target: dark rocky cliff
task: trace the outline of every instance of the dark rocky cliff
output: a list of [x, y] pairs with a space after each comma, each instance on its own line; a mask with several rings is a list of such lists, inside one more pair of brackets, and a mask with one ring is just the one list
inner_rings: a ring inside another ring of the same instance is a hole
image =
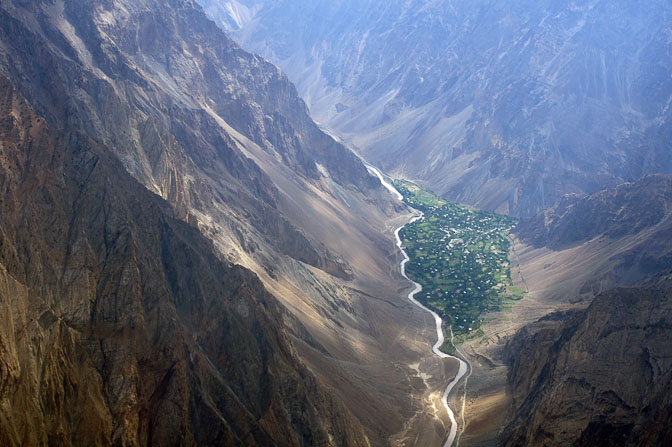
[[672, 176], [653, 175], [587, 196], [567, 196], [554, 206], [519, 224], [515, 231], [517, 238], [529, 253], [538, 253], [541, 261], [532, 256], [521, 267], [532, 290], [530, 299], [545, 303], [548, 315], [521, 328], [508, 342], [501, 356], [508, 367], [508, 386], [512, 400], [507, 423], [500, 431], [498, 442], [504, 446], [645, 446], [668, 445], [672, 440], [672, 402], [669, 391], [672, 384], [672, 346], [669, 342], [672, 332]]
[[500, 444], [510, 446], [659, 446], [672, 444], [672, 393], [672, 345], [669, 340], [672, 329], [672, 277], [668, 274], [648, 280], [634, 287], [612, 289], [597, 296], [588, 309], [550, 315], [520, 331], [507, 345], [506, 354], [510, 368], [509, 379], [513, 397], [512, 422], [501, 431]]
[[212, 244], [195, 229], [175, 218], [172, 207], [129, 176], [110, 149], [77, 132], [59, 132], [36, 114], [3, 75], [0, 79], [0, 332], [0, 442], [3, 446], [246, 445], [308, 446], [319, 445], [369, 445], [359, 425], [298, 360], [286, 335], [279, 307], [254, 274], [244, 268], [224, 263], [216, 254]]

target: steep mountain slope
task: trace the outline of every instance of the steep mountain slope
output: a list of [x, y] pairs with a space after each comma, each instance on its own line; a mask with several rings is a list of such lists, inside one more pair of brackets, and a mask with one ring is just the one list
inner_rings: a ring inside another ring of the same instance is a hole
[[[574, 318], [586, 319], [585, 309], [599, 294], [605, 294], [600, 303], [595, 302], [595, 318], [622, 320], [623, 324], [646, 328], [647, 310], [658, 305], [646, 298], [637, 302], [638, 292], [612, 291], [614, 287], [635, 285], [651, 275], [663, 274], [672, 270], [672, 175], [652, 175], [634, 183], [626, 184], [588, 196], [567, 196], [553, 207], [520, 223], [515, 230], [511, 257], [514, 283], [528, 292], [508, 310], [486, 316], [487, 323], [482, 327], [485, 335], [463, 347], [475, 367], [470, 382], [470, 401], [467, 406], [468, 425], [462, 438], [464, 445], [493, 445], [503, 424], [511, 424], [510, 415], [523, 414], [517, 421], [516, 435], [508, 438], [514, 426], [507, 427], [501, 436], [513, 445], [544, 445], [543, 430], [550, 429], [555, 422], [558, 427], [570, 427], [574, 418], [578, 428], [595, 412], [608, 409], [581, 398], [575, 407], [562, 400], [580, 396], [568, 392], [548, 393], [558, 399], [554, 417], [544, 409], [538, 411], [524, 405], [524, 399], [533, 399], [536, 374], [547, 373], [544, 365], [554, 362], [560, 345], [575, 335]], [[604, 375], [603, 388], [611, 384], [639, 380], [635, 373], [638, 363], [621, 378], [618, 371], [625, 371], [614, 356], [631, 355], [649, 335], [632, 333], [631, 344], [622, 349], [605, 343], [614, 355], [604, 352], [592, 359], [581, 359], [584, 374]], [[623, 312], [627, 306], [609, 311], [607, 301], [610, 296], [621, 297], [642, 312], [627, 318]], [[649, 392], [640, 381], [628, 390], [630, 397]], [[557, 367], [571, 376], [573, 360]], [[563, 445], [560, 434], [552, 429], [557, 445]], [[545, 425], [538, 421], [547, 416], [554, 420]], [[662, 328], [664, 338], [672, 336], [668, 329]], [[515, 391], [506, 388], [510, 376]], [[506, 349], [507, 342], [512, 336], [517, 340]], [[599, 445], [593, 437], [585, 445]], [[603, 327], [590, 319], [590, 325]], [[530, 355], [538, 356], [531, 363]], [[585, 340], [597, 335], [592, 332]], [[525, 432], [526, 423], [531, 431]], [[614, 373], [606, 374], [610, 367]], [[549, 374], [543, 380], [551, 380]]]
[[281, 66], [295, 83], [315, 118], [361, 150], [365, 158], [395, 174], [418, 180], [444, 196], [482, 208], [528, 217], [554, 203], [567, 193], [590, 193], [656, 172], [672, 171], [669, 144], [672, 114], [671, 50], [672, 5], [662, 0], [636, 5], [629, 1], [585, 0], [570, 3], [555, 0], [399, 1], [375, 0], [313, 1], [308, 4], [294, 0], [200, 0], [212, 18], [231, 33], [245, 48], [263, 55]]
[[29, 108], [4, 76], [0, 80], [0, 279], [0, 442], [3, 446], [56, 445], [295, 445], [369, 445], [362, 428], [298, 360], [285, 331], [278, 305], [251, 271], [220, 261], [212, 245], [198, 231], [175, 219], [169, 205], [131, 178], [108, 149], [80, 134], [56, 132]]
[[[44, 109], [45, 116], [60, 127], [79, 129], [114, 147], [131, 173], [151, 189], [171, 202], [183, 214], [188, 214], [190, 208], [207, 208], [208, 195], [222, 195], [229, 207], [237, 206], [249, 214], [246, 219], [268, 234], [279, 250], [308, 263], [320, 266], [330, 263], [277, 210], [278, 193], [267, 177], [236, 148], [235, 133], [225, 134], [217, 120], [222, 120], [265, 150], [270, 151], [293, 170], [309, 178], [320, 178], [316, 163], [323, 163], [337, 181], [368, 189], [377, 186], [356, 157], [317, 129], [290, 84], [276, 68], [240, 50], [201, 15], [187, 9], [179, 15], [180, 8], [194, 7], [188, 2], [144, 2], [116, 3], [107, 9], [93, 2], [83, 7], [75, 2], [56, 2], [52, 4], [28, 2], [21, 7], [5, 4], [4, 37], [4, 68], [13, 79], [20, 80], [27, 97]], [[204, 174], [217, 177], [212, 183]], [[197, 206], [192, 201], [207, 202]]]
[[668, 275], [647, 281], [636, 287], [612, 289], [597, 296], [587, 310], [563, 314], [553, 314], [522, 330], [508, 345], [507, 353], [511, 368], [510, 381], [513, 392], [513, 420], [503, 432], [500, 443], [507, 446], [583, 446], [606, 445], [633, 446], [658, 446], [672, 444], [672, 396], [669, 391], [672, 384], [672, 346], [669, 342], [672, 331], [672, 277]]
[[109, 152], [134, 179], [169, 203], [177, 219], [189, 224], [213, 242], [217, 256], [253, 271], [279, 304], [278, 308], [297, 353], [322, 386], [333, 389], [363, 427], [371, 443], [377, 445], [419, 438], [419, 442], [438, 443], [446, 432], [447, 414], [437, 410], [441, 390], [457, 365], [435, 359], [428, 348], [435, 335], [431, 320], [404, 299], [403, 289], [409, 286], [398, 274], [398, 256], [391, 232], [407, 218], [408, 212], [385, 191], [354, 154], [320, 131], [307, 114], [307, 109], [286, 77], [274, 66], [240, 49], [190, 0], [41, 1], [9, 0], [0, 3], [0, 72], [10, 80], [16, 90], [51, 127], [67, 136], [75, 131], [108, 148]]
[[602, 291], [617, 285], [632, 284], [644, 277], [662, 272], [672, 267], [672, 175], [652, 175], [633, 183], [626, 184], [588, 196], [567, 196], [553, 207], [521, 223], [515, 230], [517, 241], [515, 248], [520, 259], [522, 277], [526, 279], [532, 295], [544, 295], [546, 301], [569, 299], [585, 296], [590, 299]]
[[665, 175], [651, 175], [637, 182], [620, 185], [616, 188], [599, 192], [590, 196], [566, 196], [554, 206], [521, 223], [516, 231], [521, 239], [538, 247], [545, 246], [557, 249], [586, 242], [601, 235], [613, 238], [617, 238], [638, 233], [649, 227], [653, 227], [665, 220], [672, 210], [672, 177]]

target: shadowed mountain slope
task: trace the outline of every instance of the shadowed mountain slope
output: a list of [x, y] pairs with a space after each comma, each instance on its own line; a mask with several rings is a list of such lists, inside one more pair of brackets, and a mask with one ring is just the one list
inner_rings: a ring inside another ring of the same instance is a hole
[[[278, 305], [277, 310], [298, 357], [315, 376], [317, 387], [340, 398], [354, 418], [351, 441], [361, 442], [359, 426], [373, 445], [386, 445], [390, 437], [438, 442], [445, 434], [447, 414], [434, 411], [438, 391], [453, 373], [454, 363], [435, 359], [427, 347], [435, 336], [432, 322], [405, 300], [403, 292], [408, 285], [400, 276], [392, 232], [409, 214], [368, 172], [356, 156], [316, 127], [295, 89], [278, 68], [240, 49], [190, 0], [40, 1], [8, 0], [0, 3], [0, 71], [43, 120], [63, 135], [78, 134], [106, 148], [116, 167], [167, 202], [176, 219], [189, 225], [211, 241], [218, 258], [253, 271]], [[306, 388], [297, 387], [296, 411], [310, 412], [313, 384], [306, 379]], [[220, 353], [236, 363], [236, 351]], [[337, 435], [325, 445], [341, 443]], [[336, 402], [332, 412], [342, 414]], [[269, 354], [279, 346], [268, 345]]]
[[279, 307], [253, 273], [218, 259], [211, 242], [185, 223], [175, 219], [169, 205], [131, 178], [107, 148], [77, 133], [57, 133], [29, 108], [4, 76], [0, 80], [0, 185], [2, 192], [0, 219], [0, 396], [0, 440], [3, 445], [153, 445], [369, 445], [360, 426], [298, 360], [285, 331]]
[[616, 188], [599, 192], [590, 196], [567, 196], [554, 206], [521, 223], [516, 230], [520, 238], [537, 246], [545, 246], [559, 248], [582, 243], [602, 235], [612, 238], [617, 238], [638, 233], [645, 229], [666, 223], [672, 210], [672, 175], [651, 175], [637, 182], [620, 185]]
[[672, 384], [672, 346], [669, 342], [672, 331], [672, 278], [668, 275], [648, 280], [634, 287], [612, 289], [597, 296], [588, 309], [562, 314], [552, 314], [522, 330], [509, 344], [506, 355], [511, 368], [509, 378], [513, 395], [512, 421], [500, 435], [501, 446], [595, 446], [599, 445], [644, 446], [669, 445], [672, 441], [672, 399], [669, 391]]

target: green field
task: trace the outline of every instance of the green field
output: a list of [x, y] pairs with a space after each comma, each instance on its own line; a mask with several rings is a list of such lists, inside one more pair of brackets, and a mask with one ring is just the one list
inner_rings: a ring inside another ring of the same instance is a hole
[[513, 300], [522, 299], [523, 292], [512, 284], [508, 255], [510, 242], [507, 236], [517, 220], [506, 216], [472, 209], [449, 202], [419, 187], [411, 182], [396, 180], [395, 186], [403, 196], [406, 203], [424, 213], [424, 218], [403, 228], [400, 236], [410, 259], [406, 268], [409, 277], [422, 285], [423, 291], [415, 296], [419, 301], [438, 312], [444, 320], [452, 326], [457, 343], [481, 334], [482, 313], [489, 311], [500, 310]]

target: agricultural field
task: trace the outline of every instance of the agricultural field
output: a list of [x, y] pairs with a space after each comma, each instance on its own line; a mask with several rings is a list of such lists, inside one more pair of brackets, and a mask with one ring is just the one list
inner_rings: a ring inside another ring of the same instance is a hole
[[403, 196], [406, 203], [424, 213], [424, 218], [404, 227], [399, 234], [410, 259], [406, 267], [406, 272], [411, 279], [421, 284], [424, 290], [415, 296], [422, 303], [438, 312], [447, 324], [452, 326], [456, 343], [482, 334], [480, 327], [483, 321], [482, 316], [485, 312], [498, 310], [523, 297], [523, 291], [513, 286], [510, 271], [508, 234], [517, 221], [513, 218], [488, 212], [470, 209], [447, 201], [407, 181], [395, 180], [395, 186]]

